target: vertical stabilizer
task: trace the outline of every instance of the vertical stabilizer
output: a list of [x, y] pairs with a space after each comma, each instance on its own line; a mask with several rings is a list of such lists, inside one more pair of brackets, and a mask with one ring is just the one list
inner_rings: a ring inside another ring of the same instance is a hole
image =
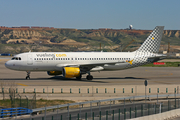
[[145, 52], [158, 53], [159, 51], [160, 43], [161, 41], [164, 28], [164, 26], [156, 26], [154, 30], [153, 31], [144, 42], [137, 51], [140, 52]]

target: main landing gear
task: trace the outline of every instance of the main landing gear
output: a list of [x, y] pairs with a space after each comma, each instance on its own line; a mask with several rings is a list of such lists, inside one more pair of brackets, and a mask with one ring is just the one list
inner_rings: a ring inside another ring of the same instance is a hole
[[[86, 77], [87, 80], [92, 80], [93, 78], [92, 74], [91, 76], [90, 73], [88, 73], [88, 75]], [[81, 80], [82, 76], [82, 74], [79, 75], [81, 76], [76, 77], [77, 80]]]
[[86, 78], [88, 80], [92, 80], [93, 78], [93, 76], [91, 75], [87, 75]]
[[88, 74], [86, 77], [87, 80], [92, 80], [93, 78], [92, 74], [91, 76], [89, 71]]
[[82, 76], [81, 74], [77, 77], [76, 78], [77, 80], [81, 80]]
[[30, 79], [30, 71], [26, 71], [27, 73], [26, 79]]

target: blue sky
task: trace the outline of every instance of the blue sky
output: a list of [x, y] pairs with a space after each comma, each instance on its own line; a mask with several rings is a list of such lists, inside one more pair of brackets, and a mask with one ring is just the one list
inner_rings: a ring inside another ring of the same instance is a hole
[[86, 29], [109, 28], [118, 29], [122, 29], [127, 28], [131, 23], [135, 29], [153, 29], [156, 25], [161, 25], [165, 26], [165, 29], [180, 30], [180, 0], [0, 0], [0, 26], [9, 26], [7, 27], [16, 26], [39, 26], [61, 28], [67, 28]]

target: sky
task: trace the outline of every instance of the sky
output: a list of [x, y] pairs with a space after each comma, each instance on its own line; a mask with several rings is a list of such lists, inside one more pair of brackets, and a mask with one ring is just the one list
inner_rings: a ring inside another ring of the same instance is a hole
[[165, 26], [165, 30], [180, 30], [180, 0], [0, 0], [0, 26], [5, 26], [9, 27], [16, 26], [38, 26], [47, 27], [64, 28], [87, 29], [109, 28], [116, 29], [124, 29], [129, 27], [129, 25], [133, 25], [133, 29], [142, 29], [151, 30], [155, 28], [155, 26]]

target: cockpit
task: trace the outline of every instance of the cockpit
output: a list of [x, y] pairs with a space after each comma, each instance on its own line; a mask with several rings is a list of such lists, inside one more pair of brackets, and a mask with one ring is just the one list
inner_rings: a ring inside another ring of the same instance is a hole
[[14, 57], [10, 60], [21, 60], [21, 57]]

